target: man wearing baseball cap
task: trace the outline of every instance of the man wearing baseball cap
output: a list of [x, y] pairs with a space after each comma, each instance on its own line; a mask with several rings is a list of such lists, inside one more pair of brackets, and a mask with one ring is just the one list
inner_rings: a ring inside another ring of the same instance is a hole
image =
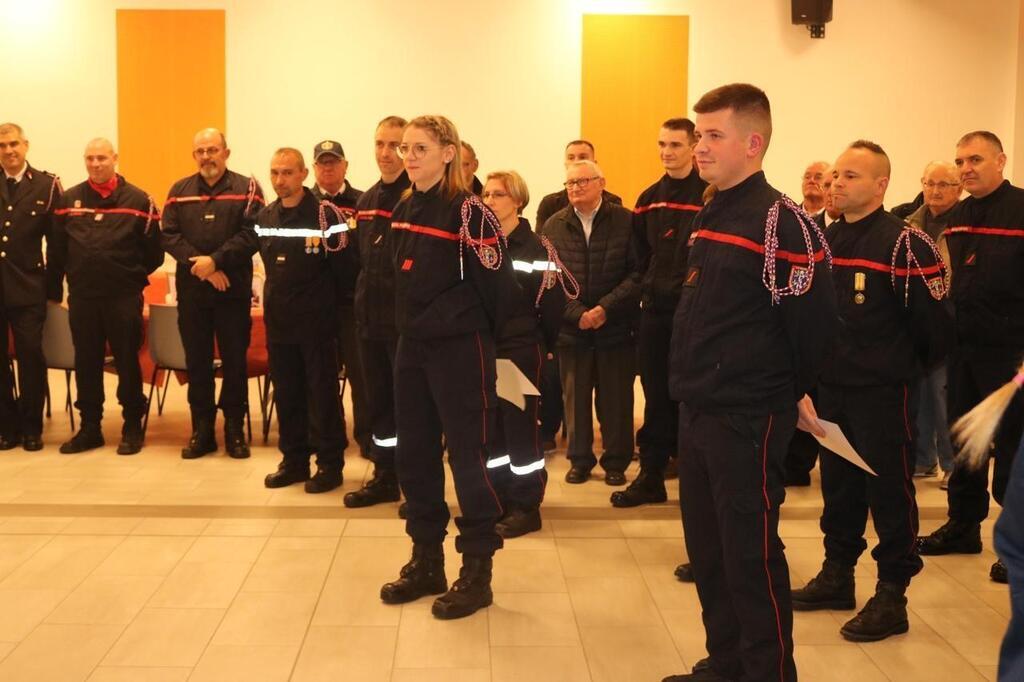
[[[371, 430], [368, 420], [369, 410], [362, 381], [363, 377], [356, 330], [354, 307], [354, 292], [359, 269], [358, 239], [352, 238], [349, 246], [339, 256], [342, 262], [341, 267], [335, 271], [338, 276], [336, 284], [338, 326], [337, 331], [338, 366], [351, 390], [353, 409], [353, 435], [365, 457], [371, 450]], [[356, 203], [363, 192], [352, 187], [346, 180], [348, 165], [342, 145], [334, 140], [327, 139], [316, 144], [313, 150], [315, 182], [312, 191], [318, 201], [329, 201], [354, 217]], [[355, 225], [354, 218], [349, 224]]]

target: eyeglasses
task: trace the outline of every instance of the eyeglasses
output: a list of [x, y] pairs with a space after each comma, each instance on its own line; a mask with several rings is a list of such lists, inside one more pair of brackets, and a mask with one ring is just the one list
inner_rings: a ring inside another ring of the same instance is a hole
[[398, 156], [403, 159], [408, 158], [422, 158], [428, 151], [442, 148], [439, 146], [428, 146], [424, 144], [417, 144], [411, 145], [404, 143], [397, 146], [397, 150]]
[[509, 193], [501, 191], [493, 191], [491, 192], [483, 192], [481, 195], [481, 199], [486, 200], [489, 198], [494, 198], [498, 199], [510, 197]]
[[194, 154], [198, 157], [209, 156], [215, 156], [223, 150], [219, 147], [209, 147], [207, 148], [199, 148], [194, 150]]
[[932, 181], [922, 182], [923, 187], [929, 190], [936, 189], [943, 191], [953, 188], [959, 187], [960, 183], [949, 183], [944, 181], [936, 182]]
[[569, 180], [564, 183], [564, 187], [568, 190], [576, 188], [583, 189], [587, 187], [592, 180], [599, 179], [595, 176], [593, 177], [588, 177]]

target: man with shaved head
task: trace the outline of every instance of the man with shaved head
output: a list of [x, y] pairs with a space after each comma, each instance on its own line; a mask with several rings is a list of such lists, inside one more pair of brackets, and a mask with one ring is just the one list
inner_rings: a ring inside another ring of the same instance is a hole
[[[951, 296], [956, 312], [956, 347], [948, 365], [949, 420], [957, 419], [1014, 376], [1024, 348], [1024, 190], [1003, 179], [1006, 157], [999, 137], [988, 131], [974, 131], [963, 136], [957, 144], [955, 160], [967, 197], [950, 211], [946, 235], [952, 272]], [[981, 553], [980, 525], [989, 512], [988, 466], [972, 471], [956, 465], [948, 483], [949, 521], [921, 542], [922, 554]], [[1002, 418], [993, 442], [992, 496], [1002, 505], [1014, 457], [1024, 428], [1024, 402], [1019, 391]], [[1007, 582], [1006, 568], [999, 560], [992, 567], [989, 577], [998, 582]]]
[[[195, 133], [191, 152], [198, 171], [176, 182], [171, 188], [162, 215], [162, 246], [177, 262], [175, 279], [178, 303], [178, 323], [183, 343], [189, 379], [188, 396], [192, 420], [192, 435], [180, 454], [186, 459], [194, 459], [217, 450], [215, 427], [218, 406], [224, 414], [224, 449], [232, 458], [245, 458], [250, 455], [243, 428], [247, 399], [246, 351], [249, 344], [251, 324], [252, 257], [259, 246], [251, 227], [264, 201], [256, 181], [227, 169], [230, 151], [223, 133], [211, 127]], [[215, 339], [222, 364], [223, 382], [219, 401], [215, 403], [215, 386], [213, 361]]]
[[873, 476], [830, 451], [823, 449], [820, 463], [824, 506], [820, 524], [824, 534], [825, 560], [821, 572], [804, 587], [791, 593], [795, 610], [855, 609], [854, 568], [865, 547], [865, 526], [869, 509], [879, 540], [872, 554], [878, 565], [878, 581], [874, 597], [839, 632], [851, 641], [874, 641], [908, 631], [905, 589], [923, 566], [915, 545], [919, 519], [912, 479], [913, 466], [911, 389], [925, 370], [944, 360], [951, 323], [941, 300], [945, 294], [943, 272], [929, 238], [884, 210], [883, 203], [891, 170], [887, 154], [874, 142], [859, 139], [840, 155], [834, 167], [833, 200], [843, 216], [825, 231], [833, 256], [833, 277], [842, 321], [846, 324], [820, 378], [815, 413], [839, 425], [858, 453], [877, 475]]
[[[921, 380], [919, 387], [915, 477], [929, 477], [935, 475], [938, 464], [942, 471], [941, 489], [947, 488], [953, 465], [954, 453], [948, 426], [946, 386], [947, 380], [946, 365], [943, 363], [929, 370]], [[931, 162], [925, 167], [921, 181], [924, 204], [907, 218], [908, 223], [925, 232], [935, 241], [944, 259], [948, 264], [948, 253], [944, 234], [951, 209], [958, 203], [962, 188], [956, 166], [949, 162]]]
[[[264, 478], [266, 488], [279, 488], [303, 481], [306, 493], [325, 493], [342, 485], [345, 434], [337, 399], [339, 388], [336, 343], [338, 296], [336, 282], [343, 278], [347, 261], [339, 257], [349, 238], [346, 227], [326, 201], [321, 203], [303, 183], [310, 173], [299, 150], [287, 147], [276, 150], [270, 164], [271, 183], [278, 198], [260, 211], [255, 228], [267, 274], [264, 305], [271, 378], [274, 383], [279, 425], [279, 449], [283, 455], [277, 470]], [[310, 454], [316, 452], [317, 472], [310, 477]], [[341, 234], [325, 234], [325, 227]]]
[[14, 377], [10, 369], [7, 343], [0, 344], [0, 450], [7, 450], [21, 445], [26, 451], [37, 451], [43, 447], [41, 436], [46, 379], [46, 366], [42, 351], [42, 333], [46, 312], [46, 277], [43, 269], [42, 242], [44, 237], [50, 242], [54, 209], [62, 191], [59, 180], [55, 175], [31, 167], [26, 160], [29, 144], [21, 127], [13, 123], [2, 123], [0, 127], [0, 165], [3, 169], [4, 182], [0, 183], [0, 322], [0, 332], [5, 338], [10, 328], [18, 364], [20, 396], [14, 400]]
[[142, 291], [148, 283], [148, 275], [164, 262], [160, 241], [160, 216], [151, 197], [116, 173], [117, 154], [110, 140], [97, 138], [89, 142], [83, 155], [89, 179], [64, 193], [56, 215], [47, 273], [50, 293], [58, 301], [62, 296], [62, 280], [67, 274], [71, 331], [75, 349], [75, 366], [81, 429], [59, 448], [62, 454], [73, 454], [104, 446], [104, 438], [100, 427], [104, 404], [103, 367], [109, 344], [118, 374], [117, 398], [122, 407], [124, 423], [117, 453], [123, 455], [137, 454], [143, 446], [142, 419], [147, 410], [138, 355], [142, 342]]

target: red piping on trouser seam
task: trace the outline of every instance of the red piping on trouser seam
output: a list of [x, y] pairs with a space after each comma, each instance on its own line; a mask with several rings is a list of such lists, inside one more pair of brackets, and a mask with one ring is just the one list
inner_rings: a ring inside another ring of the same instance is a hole
[[774, 589], [769, 567], [768, 511], [771, 507], [767, 489], [767, 454], [768, 442], [772, 427], [773, 416], [769, 414], [769, 420], [765, 434], [762, 452], [762, 490], [767, 508], [763, 513], [764, 560], [764, 565], [769, 594], [775, 613], [780, 650], [779, 666], [780, 682], [784, 682], [785, 647], [778, 604], [774, 593]]

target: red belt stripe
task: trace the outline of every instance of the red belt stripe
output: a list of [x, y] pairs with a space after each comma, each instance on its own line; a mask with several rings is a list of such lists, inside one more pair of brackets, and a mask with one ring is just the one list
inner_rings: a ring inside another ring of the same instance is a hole
[[[833, 257], [833, 266], [843, 267], [860, 268], [872, 270], [889, 274], [893, 273], [892, 265], [888, 263], [881, 263], [864, 259], [854, 259]], [[943, 268], [938, 264], [922, 268], [895, 268], [895, 276], [902, 276], [913, 275], [922, 276], [940, 274]]]
[[[762, 255], [764, 254], [764, 246], [741, 236], [701, 229], [695, 235], [695, 239], [708, 239], [712, 241], [734, 245]], [[777, 257], [794, 264], [804, 265], [808, 264], [810, 258], [805, 254], [799, 254], [780, 249], [776, 251]], [[822, 262], [825, 257], [824, 248], [814, 252], [814, 262]]]
[[946, 233], [951, 234], [961, 233], [1013, 237], [1024, 238], [1024, 229], [1003, 228], [989, 227], [956, 226], [947, 228]]
[[675, 203], [671, 202], [657, 202], [644, 206], [638, 206], [634, 208], [634, 213], [641, 214], [659, 208], [668, 208], [674, 210], [696, 212], [701, 210], [702, 206], [696, 205]]
[[[392, 222], [392, 229], [397, 230], [404, 230], [450, 241], [460, 241], [461, 237], [458, 233], [449, 232], [439, 228], [424, 226], [403, 222]], [[498, 243], [497, 237], [492, 237], [481, 240], [484, 245], [494, 245]]]
[[392, 218], [392, 212], [381, 209], [371, 209], [367, 210], [361, 210], [357, 212], [357, 220], [370, 219], [375, 217]]
[[143, 218], [152, 219], [160, 219], [159, 213], [150, 213], [134, 209], [126, 208], [100, 209], [86, 208], [70, 208], [56, 209], [55, 215], [69, 215], [73, 216], [91, 214], [120, 214], [131, 215]]
[[[224, 201], [247, 201], [250, 197], [246, 194], [222, 194], [224, 195], [208, 196], [195, 195], [172, 197], [168, 197], [165, 204], [179, 203], [202, 202], [211, 200]], [[255, 195], [251, 198], [260, 203], [264, 203], [262, 197]]]

